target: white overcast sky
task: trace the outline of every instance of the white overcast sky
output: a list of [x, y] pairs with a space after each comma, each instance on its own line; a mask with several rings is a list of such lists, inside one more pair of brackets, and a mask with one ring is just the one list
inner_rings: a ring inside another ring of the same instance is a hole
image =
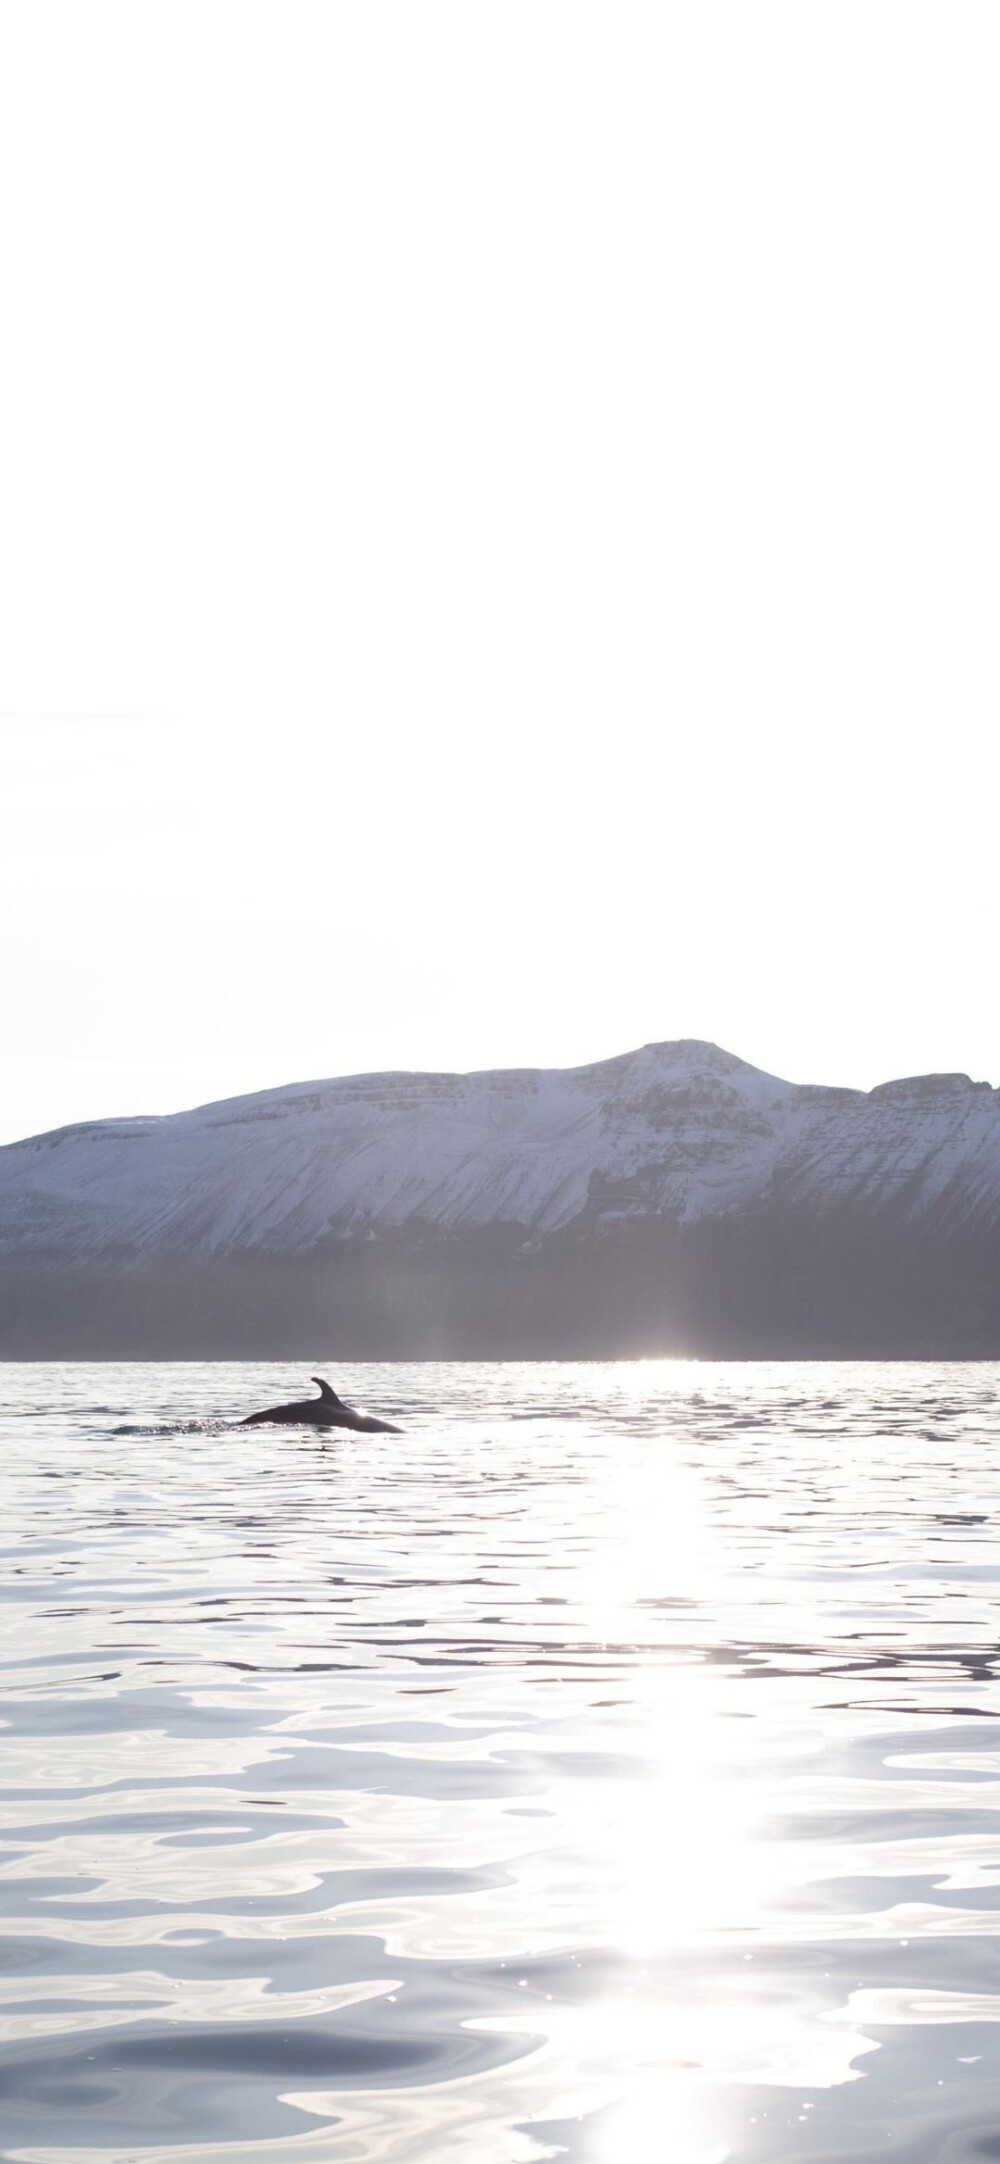
[[984, 0], [68, 0], [5, 0], [0, 17], [0, 1022], [0, 1140], [91, 1115], [161, 1110], [307, 1077], [378, 1068], [578, 1063], [654, 1039], [703, 1035], [791, 1078], [862, 1084], [936, 1067], [1000, 1079], [996, 776], [1000, 490], [1000, 10]]

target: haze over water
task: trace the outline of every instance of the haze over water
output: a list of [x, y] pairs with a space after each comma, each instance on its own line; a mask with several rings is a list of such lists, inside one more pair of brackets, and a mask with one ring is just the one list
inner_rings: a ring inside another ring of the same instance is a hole
[[230, 1429], [222, 1421], [304, 1389], [304, 1373], [288, 1366], [10, 1366], [0, 1370], [0, 1719], [0, 2154], [7, 2164], [193, 2164], [522, 2164], [561, 2156], [582, 2164], [1000, 2157], [1000, 1591], [997, 1366], [638, 1364], [337, 1367], [334, 1387], [406, 1426], [400, 1438]]

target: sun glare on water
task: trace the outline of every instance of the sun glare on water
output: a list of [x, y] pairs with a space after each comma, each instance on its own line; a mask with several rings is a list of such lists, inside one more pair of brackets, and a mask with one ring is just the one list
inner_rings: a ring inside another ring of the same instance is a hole
[[764, 1754], [751, 1706], [735, 1704], [731, 1649], [719, 1631], [719, 1618], [729, 1613], [737, 1630], [749, 1590], [706, 1506], [704, 1477], [690, 1457], [635, 1418], [662, 1394], [692, 1391], [700, 1372], [680, 1362], [634, 1363], [619, 1371], [623, 1434], [618, 1456], [601, 1464], [588, 1506], [603, 1523], [575, 1589], [595, 1646], [628, 1663], [629, 1692], [594, 1711], [606, 1753], [612, 1716], [619, 1749], [604, 1773], [563, 1786], [555, 1800], [563, 1841], [586, 1887], [593, 1931], [621, 1964], [613, 1996], [546, 2014], [545, 2065], [564, 2069], [566, 2115], [598, 2112], [594, 2164], [633, 2164], [633, 2159], [670, 2154], [671, 2164], [719, 2164], [730, 2153], [728, 2089], [758, 2083], [791, 2090], [825, 2088], [854, 2080], [857, 2057], [875, 2047], [851, 2025], [821, 2023], [755, 1974], [755, 1945], [796, 1864], [768, 1829], [784, 1780], [804, 1770], [818, 1744], [792, 1715], [772, 1725]]

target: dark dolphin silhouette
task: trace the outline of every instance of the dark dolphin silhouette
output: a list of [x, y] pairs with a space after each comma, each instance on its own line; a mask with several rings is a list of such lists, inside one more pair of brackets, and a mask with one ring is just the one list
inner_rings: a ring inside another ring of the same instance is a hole
[[392, 1424], [374, 1417], [345, 1404], [322, 1377], [312, 1376], [312, 1380], [318, 1384], [321, 1397], [281, 1405], [254, 1413], [237, 1424], [242, 1426], [255, 1424], [310, 1425], [326, 1428], [337, 1427], [368, 1433], [401, 1434], [402, 1430]]

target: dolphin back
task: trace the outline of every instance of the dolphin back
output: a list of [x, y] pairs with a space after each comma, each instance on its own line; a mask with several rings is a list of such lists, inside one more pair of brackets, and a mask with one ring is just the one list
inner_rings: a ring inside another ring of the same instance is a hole
[[260, 1424], [295, 1424], [314, 1418], [316, 1414], [310, 1409], [314, 1407], [318, 1410], [319, 1401], [310, 1400], [299, 1403], [291, 1403], [264, 1409], [247, 1416], [238, 1423], [241, 1426]]
[[324, 1378], [313, 1376], [312, 1380], [319, 1386], [320, 1398], [284, 1404], [256, 1412], [237, 1422], [239, 1426], [264, 1424], [279, 1425], [308, 1425], [322, 1427], [337, 1427], [360, 1432], [397, 1434], [404, 1432], [393, 1424], [359, 1411], [343, 1402]]

